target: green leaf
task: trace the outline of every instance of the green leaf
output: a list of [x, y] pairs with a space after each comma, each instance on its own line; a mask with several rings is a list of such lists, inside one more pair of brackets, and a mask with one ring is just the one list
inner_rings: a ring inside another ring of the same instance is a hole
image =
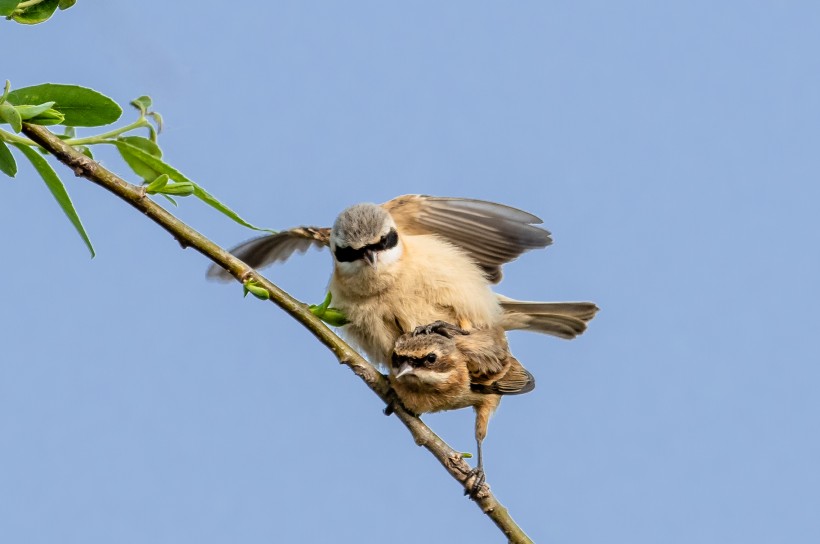
[[49, 101], [55, 101], [54, 108], [65, 115], [64, 124], [68, 126], [99, 126], [111, 124], [121, 117], [122, 110], [118, 104], [110, 98], [94, 90], [88, 88], [72, 85], [46, 83], [39, 85], [18, 89], [11, 92], [8, 97], [8, 101], [14, 105], [37, 104]]
[[332, 298], [331, 292], [328, 292], [323, 302], [319, 305], [311, 305], [308, 307], [309, 311], [326, 323], [336, 327], [341, 327], [349, 322], [344, 314], [341, 310], [329, 306], [331, 302]]
[[0, 171], [1, 171], [11, 177], [15, 176], [17, 171], [17, 167], [15, 159], [6, 145], [1, 139], [0, 141]]
[[59, 9], [62, 10], [68, 9], [76, 4], [76, 0], [59, 0]]
[[76, 135], [76, 131], [74, 127], [65, 127], [64, 134], [65, 138], [74, 138]]
[[257, 227], [244, 220], [235, 212], [211, 195], [201, 187], [186, 177], [177, 170], [158, 158], [153, 156], [139, 148], [121, 140], [111, 140], [104, 142], [114, 144], [124, 157], [126, 153], [139, 162], [141, 169], [147, 173], [150, 169], [151, 175], [147, 175], [137, 172], [141, 176], [148, 181], [152, 181], [162, 174], [168, 174], [171, 180], [180, 183], [187, 182], [192, 184], [194, 188], [194, 195], [201, 200], [243, 226], [255, 230], [275, 233], [276, 231]]
[[177, 196], [189, 196], [195, 193], [195, 188], [193, 184], [189, 182], [178, 182], [176, 183], [169, 184], [162, 188], [159, 192], [166, 194]]
[[93, 160], [94, 159], [93, 154], [90, 148], [91, 147], [79, 145], [81, 146], [74, 146], [75, 148], [86, 156]]
[[54, 197], [61, 208], [82, 238], [91, 253], [92, 258], [95, 256], [95, 252], [78, 215], [62, 182], [46, 160], [30, 147], [22, 144], [14, 144], [31, 162], [34, 167], [41, 176]]
[[146, 114], [152, 105], [152, 101], [150, 97], [146, 95], [144, 95], [137, 98], [129, 103], [138, 109], [139, 109], [142, 114]]
[[331, 307], [326, 310], [320, 318], [323, 321], [335, 327], [340, 327], [345, 325], [349, 322], [344, 313], [340, 310]]
[[163, 188], [168, 184], [169, 178], [167, 174], [162, 174], [145, 187], [145, 191], [149, 194], [152, 194]]
[[0, 106], [0, 120], [1, 122], [10, 124], [12, 129], [15, 133], [19, 133], [22, 129], [22, 120], [18, 111], [13, 106], [8, 103], [2, 103]]
[[332, 292], [328, 291], [325, 298], [321, 304], [317, 305], [313, 304], [309, 306], [309, 310], [313, 313], [318, 317], [321, 317], [328, 308], [332, 300]]
[[160, 158], [162, 157], [162, 151], [156, 143], [146, 138], [138, 136], [123, 136], [118, 138], [118, 139], [136, 147], [137, 147], [155, 157]]
[[160, 195], [164, 197], [173, 205], [173, 206], [178, 207], [176, 200], [169, 196], [164, 194]]
[[8, 16], [12, 14], [17, 7], [21, 0], [0, 0], [0, 16]]
[[113, 140], [107, 143], [113, 143], [125, 161], [137, 175], [147, 182], [153, 181], [163, 173], [152, 166], [145, 161], [144, 157], [154, 158], [152, 155], [143, 151], [139, 148], [121, 140]]
[[[160, 173], [155, 169], [148, 165], [132, 152], [124, 146], [117, 146], [118, 150], [125, 161], [137, 175], [149, 182], [156, 179]], [[138, 136], [124, 136], [117, 139], [145, 152], [154, 157], [158, 158], [162, 158], [162, 151], [156, 143], [146, 138]]]
[[161, 133], [163, 129], [163, 124], [164, 122], [162, 117], [159, 113], [155, 112], [152, 112], [148, 115], [153, 118], [156, 124], [158, 133]]
[[65, 116], [60, 112], [54, 109], [49, 109], [44, 112], [26, 121], [29, 123], [46, 126], [49, 125], [56, 125], [64, 122]]
[[248, 280], [243, 284], [244, 292], [245, 297], [249, 292], [259, 299], [264, 300], [268, 300], [270, 297], [270, 293], [263, 287], [254, 280]]
[[44, 0], [41, 3], [25, 8], [23, 12], [12, 16], [14, 20], [22, 24], [37, 24], [45, 21], [50, 18], [57, 8], [59, 4], [59, 0]]
[[18, 112], [22, 120], [27, 120], [31, 118], [35, 117], [48, 110], [54, 105], [53, 101], [37, 105], [19, 105], [14, 107]]
[[241, 218], [238, 214], [222, 203], [198, 185], [194, 184], [195, 189], [194, 196], [195, 196], [210, 206], [219, 211], [241, 225], [254, 230], [275, 233], [277, 232], [271, 229], [261, 228], [253, 225]]

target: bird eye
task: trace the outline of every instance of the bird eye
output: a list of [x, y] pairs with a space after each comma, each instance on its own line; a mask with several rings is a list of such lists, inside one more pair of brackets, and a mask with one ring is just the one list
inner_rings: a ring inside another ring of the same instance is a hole
[[431, 353], [427, 355], [426, 360], [429, 363], [433, 363], [437, 360], [437, 356], [435, 353]]
[[393, 354], [392, 352], [391, 360], [394, 366], [397, 366], [399, 358], [397, 354], [394, 352]]

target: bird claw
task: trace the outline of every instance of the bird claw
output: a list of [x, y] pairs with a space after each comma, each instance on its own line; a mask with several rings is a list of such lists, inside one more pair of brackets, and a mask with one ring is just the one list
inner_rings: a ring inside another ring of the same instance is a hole
[[393, 389], [391, 388], [388, 393], [389, 400], [388, 400], [383, 412], [385, 416], [389, 416], [395, 413], [396, 409], [400, 407], [405, 412], [415, 417], [420, 417], [420, 415], [408, 409], [401, 401], [401, 400]]
[[465, 489], [464, 494], [465, 496], [469, 496], [474, 500], [478, 498], [479, 493], [484, 485], [486, 480], [485, 474], [482, 467], [476, 467], [469, 472], [465, 481], [469, 481], [472, 477], [472, 483], [469, 487], [469, 489]]
[[390, 388], [387, 394], [388, 400], [386, 406], [383, 410], [384, 415], [388, 417], [394, 413], [397, 407], [401, 404], [397, 394], [394, 389]]
[[468, 335], [469, 332], [450, 323], [440, 320], [439, 320], [427, 325], [416, 327], [413, 332], [413, 336], [434, 334], [434, 333], [451, 339], [455, 334]]

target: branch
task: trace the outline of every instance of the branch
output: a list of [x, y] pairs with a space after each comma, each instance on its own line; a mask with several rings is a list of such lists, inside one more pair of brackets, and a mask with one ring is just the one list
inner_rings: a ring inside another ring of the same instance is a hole
[[[47, 129], [41, 126], [23, 123], [23, 132], [29, 137], [74, 171], [77, 176], [82, 176], [116, 195], [147, 216], [177, 239], [183, 247], [191, 247], [227, 270], [240, 282], [253, 280], [270, 292], [270, 300], [307, 328], [319, 341], [332, 351], [341, 364], [347, 365], [377, 395], [388, 405], [395, 397], [386, 377], [334, 333], [302, 303], [293, 298], [256, 271], [175, 217], [148, 197], [143, 187], [130, 184], [62, 141]], [[417, 417], [407, 412], [399, 403], [394, 403], [395, 414], [408, 429], [417, 444], [426, 448], [467, 491], [472, 488], [471, 469], [460, 453], [451, 448]], [[507, 510], [494, 496], [485, 483], [473, 499], [484, 513], [489, 517], [512, 543], [532, 543], [524, 531], [514, 522]]]

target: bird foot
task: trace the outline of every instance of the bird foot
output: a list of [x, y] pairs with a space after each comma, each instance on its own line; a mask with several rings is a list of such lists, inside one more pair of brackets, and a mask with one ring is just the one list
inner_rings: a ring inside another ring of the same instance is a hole
[[419, 414], [417, 414], [405, 407], [401, 400], [392, 388], [387, 393], [388, 399], [386, 406], [383, 410], [384, 416], [389, 416], [395, 413], [396, 409], [400, 407], [406, 412], [411, 415], [415, 417], [419, 417]]
[[427, 335], [435, 333], [451, 339], [455, 334], [468, 335], [469, 332], [448, 322], [439, 320], [427, 325], [416, 327], [413, 332], [413, 336], [417, 336], [423, 334]]
[[384, 415], [388, 416], [392, 415], [395, 411], [396, 407], [402, 405], [394, 389], [390, 388], [387, 394], [388, 399], [386, 406], [383, 411]]
[[476, 467], [469, 472], [465, 481], [469, 482], [472, 478], [472, 483], [468, 485], [469, 489], [465, 489], [464, 494], [465, 496], [469, 496], [474, 500], [479, 498], [479, 494], [485, 484], [486, 478], [482, 467]]

